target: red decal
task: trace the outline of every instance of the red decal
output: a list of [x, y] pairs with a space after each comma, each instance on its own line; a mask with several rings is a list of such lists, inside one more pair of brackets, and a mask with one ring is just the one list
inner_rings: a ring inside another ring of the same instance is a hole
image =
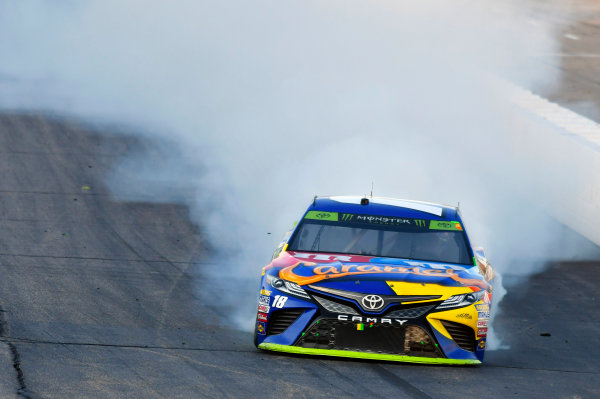
[[257, 317], [259, 321], [267, 322], [268, 321], [268, 317], [267, 314], [263, 313], [258, 313]]

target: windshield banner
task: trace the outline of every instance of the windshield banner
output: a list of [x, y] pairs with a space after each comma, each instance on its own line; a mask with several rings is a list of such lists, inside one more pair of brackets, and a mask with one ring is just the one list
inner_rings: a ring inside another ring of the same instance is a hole
[[462, 231], [462, 227], [460, 223], [456, 221], [445, 221], [421, 219], [415, 219], [390, 216], [355, 214], [334, 212], [314, 211], [308, 211], [305, 216], [304, 219], [334, 222], [341, 222], [341, 224], [355, 224], [368, 225], [391, 226], [410, 226], [419, 229], [439, 230], [458, 231]]

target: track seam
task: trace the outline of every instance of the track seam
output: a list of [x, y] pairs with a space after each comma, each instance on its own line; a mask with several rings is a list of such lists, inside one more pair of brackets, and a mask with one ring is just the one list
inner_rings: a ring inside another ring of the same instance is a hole
[[10, 345], [12, 343], [35, 344], [50, 345], [73, 346], [85, 346], [98, 347], [144, 349], [157, 349], [172, 350], [195, 351], [218, 352], [249, 353], [256, 352], [252, 350], [219, 349], [184, 347], [173, 347], [150, 345], [137, 345], [94, 343], [88, 342], [71, 342], [51, 341], [6, 337], [1, 337], [0, 341]]
[[13, 342], [6, 340], [6, 327], [8, 324], [5, 315], [5, 311], [1, 305], [0, 308], [0, 342], [4, 342], [8, 347], [11, 353], [12, 365], [16, 373], [16, 377], [18, 388], [16, 392], [18, 396], [28, 399], [33, 399], [33, 396], [29, 392], [26, 385], [24, 373], [21, 367], [21, 359], [19, 351]]
[[[205, 352], [218, 352], [241, 353], [261, 353], [260, 351], [250, 350], [222, 349], [201, 348], [187, 347], [174, 347], [150, 345], [136, 345], [114, 344], [95, 343], [85, 342], [72, 342], [50, 341], [27, 339], [1, 336], [0, 341], [10, 345], [16, 343], [49, 345], [72, 346], [107, 347], [108, 348], [143, 349], [169, 350], [182, 351]], [[600, 375], [600, 372], [590, 371], [565, 370], [557, 369], [546, 369], [542, 368], [518, 366], [484, 365], [483, 367], [489, 368], [508, 369], [515, 369], [541, 371], [581, 374]], [[389, 371], [384, 369], [384, 371], [389, 373]]]
[[492, 368], [509, 369], [531, 370], [536, 371], [546, 371], [553, 372], [570, 373], [581, 374], [600, 375], [600, 371], [597, 372], [593, 371], [584, 371], [570, 370], [550, 369], [538, 368], [534, 367], [516, 366], [512, 366], [508, 365], [504, 366], [500, 365], [485, 365], [484, 367]]
[[163, 260], [130, 259], [114, 258], [90, 257], [66, 256], [44, 255], [13, 254], [9, 253], [0, 253], [0, 256], [15, 257], [41, 258], [58, 259], [94, 260], [125, 262], [159, 263], [185, 264], [196, 265], [215, 265], [213, 266], [223, 265], [222, 263], [210, 262], [186, 261], [172, 261], [167, 259]]
[[19, 387], [16, 393], [20, 396], [28, 399], [32, 399], [32, 396], [28, 392], [25, 380], [24, 374], [21, 368], [21, 360], [20, 355], [16, 346], [12, 343], [7, 343], [8, 346], [11, 352], [13, 364], [13, 368], [15, 369], [17, 376], [17, 382]]
[[381, 364], [375, 364], [370, 368], [383, 379], [393, 385], [398, 386], [405, 392], [413, 398], [420, 399], [433, 399], [432, 397], [403, 378], [395, 374], [388, 370]]

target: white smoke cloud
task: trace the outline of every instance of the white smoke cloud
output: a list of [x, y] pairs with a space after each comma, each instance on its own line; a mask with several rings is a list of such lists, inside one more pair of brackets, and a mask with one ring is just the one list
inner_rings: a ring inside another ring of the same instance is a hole
[[[118, 166], [110, 185], [120, 197], [145, 196], [157, 201], [181, 201], [189, 205], [194, 219], [207, 233], [216, 251], [234, 248], [235, 258], [224, 272], [256, 278], [280, 236], [303, 211], [314, 194], [361, 194], [369, 192], [373, 181], [376, 194], [454, 204], [459, 201], [475, 244], [484, 245], [497, 271], [529, 275], [548, 259], [581, 253], [579, 245], [565, 249], [550, 217], [537, 210], [523, 212], [523, 208], [533, 206], [523, 200], [523, 161], [515, 168], [506, 145], [519, 134], [508, 121], [517, 117], [488, 77], [500, 76], [537, 88], [555, 77], [536, 69], [528, 55], [555, 53], [554, 31], [558, 26], [531, 19], [523, 2], [463, 1], [342, 0], [266, 1], [191, 1], [93, 0], [72, 2], [28, 1], [13, 2], [0, 0], [0, 107], [7, 109], [40, 109], [87, 120], [128, 125], [129, 131], [162, 141], [162, 162], [157, 164], [140, 155]], [[526, 59], [528, 69], [514, 68]], [[530, 162], [538, 162], [533, 148]]]

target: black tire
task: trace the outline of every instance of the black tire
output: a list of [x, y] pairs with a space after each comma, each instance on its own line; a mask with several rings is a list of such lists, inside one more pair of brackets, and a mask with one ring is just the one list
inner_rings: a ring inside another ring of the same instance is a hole
[[258, 347], [258, 332], [257, 328], [258, 324], [258, 318], [256, 317], [254, 325], [254, 339], [253, 339], [255, 347], [259, 348]]

